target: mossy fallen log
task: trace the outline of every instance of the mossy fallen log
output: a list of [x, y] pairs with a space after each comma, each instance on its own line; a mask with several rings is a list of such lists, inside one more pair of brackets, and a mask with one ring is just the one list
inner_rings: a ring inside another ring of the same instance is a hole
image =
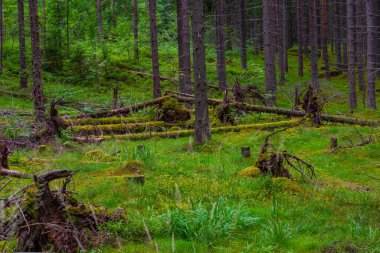
[[[74, 141], [94, 143], [101, 142], [105, 140], [115, 139], [119, 139], [138, 140], [151, 138], [155, 137], [170, 138], [177, 138], [192, 135], [194, 134], [194, 130], [176, 130], [178, 131], [154, 132], [136, 133], [132, 134], [116, 135], [111, 136], [109, 135], [105, 135], [101, 137], [94, 136], [86, 137], [74, 137], [70, 138]], [[256, 124], [252, 124], [233, 126], [223, 126], [219, 127], [211, 128], [211, 133], [233, 132], [237, 132], [243, 130], [250, 130], [254, 129], [261, 130], [265, 130], [277, 128], [282, 127], [293, 127], [300, 125], [302, 122], [302, 120], [290, 120], [288, 121], [284, 121], [269, 123]]]
[[116, 109], [105, 111], [98, 112], [86, 115], [87, 117], [92, 118], [96, 118], [109, 117], [117, 115], [126, 115], [133, 112], [149, 107], [157, 105], [161, 103], [172, 96], [173, 95], [169, 95], [154, 99], [146, 102], [133, 105], [128, 107]]
[[152, 121], [154, 122], [138, 123], [119, 124], [103, 125], [84, 125], [71, 127], [72, 130], [80, 135], [98, 134], [102, 134], [125, 133], [132, 133], [148, 131], [162, 131], [171, 126], [166, 123], [162, 121]]
[[118, 117], [114, 116], [116, 117], [95, 118], [78, 118], [80, 119], [72, 118], [62, 118], [65, 125], [68, 126], [93, 125], [109, 125], [116, 124], [137, 123], [142, 123], [150, 121], [152, 119], [149, 117]]
[[[297, 111], [288, 109], [273, 107], [264, 106], [241, 103], [232, 102], [228, 105], [245, 111], [249, 111], [265, 113], [270, 113], [274, 114], [287, 116], [292, 117], [303, 117], [307, 116], [307, 113], [303, 111]], [[376, 121], [372, 121], [356, 118], [343, 117], [337, 116], [333, 116], [325, 114], [321, 114], [320, 116], [323, 121], [337, 123], [347, 124], [351, 125], [370, 126], [379, 126], [380, 122]], [[194, 97], [190, 95], [185, 95], [178, 93], [171, 93], [173, 97], [183, 102], [190, 103], [194, 103]], [[209, 105], [220, 105], [224, 101], [213, 99], [208, 99]]]

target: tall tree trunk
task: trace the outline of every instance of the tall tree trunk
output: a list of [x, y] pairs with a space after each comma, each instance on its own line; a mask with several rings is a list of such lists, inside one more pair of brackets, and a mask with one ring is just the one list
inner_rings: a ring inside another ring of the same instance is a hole
[[26, 70], [27, 70], [26, 55], [25, 29], [24, 26], [25, 26], [24, 7], [24, 0], [18, 0], [18, 21], [19, 53], [19, 57], [20, 77], [20, 88], [26, 88], [28, 85], [28, 76]]
[[224, 90], [227, 88], [226, 73], [226, 67], [225, 50], [224, 29], [224, 21], [225, 17], [224, 12], [224, 5], [223, 0], [216, 0], [216, 40], [217, 62], [217, 70], [219, 86], [219, 90]]
[[275, 101], [276, 85], [276, 79], [275, 56], [274, 49], [275, 41], [273, 40], [274, 18], [274, 7], [272, 1], [263, 1], [263, 35], [264, 43], [265, 65], [265, 73], [266, 93], [268, 94], [267, 103], [269, 105], [273, 105]]
[[158, 44], [157, 36], [158, 36], [157, 32], [156, 19], [156, 0], [149, 0], [150, 23], [151, 45], [152, 56], [153, 76], [153, 92], [154, 98], [157, 98], [161, 96], [160, 81], [159, 65]]
[[341, 45], [342, 45], [341, 25], [340, 18], [341, 20], [340, 14], [341, 16], [341, 12], [340, 10], [341, 8], [339, 0], [336, 0], [335, 3], [335, 18], [336, 34], [335, 41], [337, 60], [337, 66], [340, 68], [342, 68], [342, 60]]
[[47, 22], [46, 5], [46, 0], [42, 0], [42, 53], [44, 53], [47, 47]]
[[376, 38], [375, 23], [376, 18], [375, 11], [375, 0], [366, 0], [366, 7], [367, 29], [367, 63], [368, 85], [368, 101], [367, 106], [372, 109], [376, 109], [375, 83], [376, 61], [376, 55], [375, 42]]
[[326, 0], [322, 0], [322, 25], [322, 40], [321, 38], [322, 46], [322, 51], [325, 67], [326, 80], [330, 80], [330, 69], [329, 64], [328, 45], [328, 26], [327, 7]]
[[133, 15], [134, 33], [134, 58], [137, 64], [139, 61], [139, 49], [138, 32], [138, 11], [137, 0], [133, 0]]
[[3, 48], [4, 38], [4, 32], [3, 15], [3, 0], [0, 0], [0, 76], [2, 75], [3, 71], [3, 56], [4, 52]]
[[117, 22], [116, 7], [116, 0], [113, 0], [112, 5], [112, 10], [113, 20], [114, 28], [118, 27], [117, 26]]
[[376, 8], [377, 17], [376, 26], [377, 30], [376, 35], [377, 33], [376, 48], [376, 53], [377, 57], [376, 58], [377, 66], [377, 70], [376, 74], [377, 78], [380, 78], [380, 1], [376, 1], [377, 9]]
[[178, 34], [178, 46], [179, 68], [179, 88], [180, 92], [187, 94], [192, 94], [191, 73], [190, 46], [189, 24], [188, 11], [188, 0], [177, 0], [177, 12], [178, 18], [177, 16]]
[[286, 46], [285, 28], [284, 23], [285, 25], [284, 6], [284, 0], [277, 0], [277, 30], [277, 35], [278, 55], [279, 79], [279, 84], [284, 84], [285, 82], [285, 44]]
[[318, 77], [319, 79], [318, 72], [318, 41], [317, 37], [318, 33], [317, 20], [318, 19], [317, 14], [317, 1], [319, 0], [310, 0], [310, 4], [309, 8], [310, 12], [309, 16], [310, 24], [310, 31], [311, 53], [311, 72], [312, 84], [313, 88], [318, 90], [320, 87]]
[[304, 54], [307, 58], [309, 55], [310, 35], [310, 29], [309, 24], [310, 26], [309, 8], [310, 2], [308, 1], [303, 1], [303, 5], [304, 11], [303, 10], [304, 15], [303, 19], [304, 25], [304, 37], [303, 48]]
[[347, 72], [348, 68], [348, 56], [347, 39], [347, 35], [346, 37], [347, 31], [347, 13], [346, 0], [340, 0], [340, 7], [342, 11], [341, 14], [341, 21], [340, 25], [344, 36], [342, 36], [343, 41], [342, 45], [343, 53], [342, 59], [343, 71], [346, 72]]
[[303, 35], [303, 1], [301, 0], [297, 0], [297, 33], [298, 53], [298, 74], [299, 76], [303, 76], [303, 40], [304, 42]]
[[192, 28], [193, 50], [193, 59], [195, 90], [195, 132], [194, 143], [199, 144], [203, 143], [211, 138], [211, 134], [209, 117], [208, 104], [207, 88], [206, 83], [206, 71], [205, 56], [204, 33], [204, 24], [203, 17], [204, 19], [203, 8], [203, 0], [192, 0], [191, 10], [192, 16]]
[[69, 27], [69, 23], [70, 7], [70, 0], [66, 0], [66, 44], [67, 58], [70, 59], [70, 40]]
[[[365, 54], [364, 43], [364, 37], [366, 36], [365, 31], [366, 22], [365, 13], [365, 4], [364, 0], [356, 0], [356, 14], [355, 18], [356, 26], [356, 59], [357, 65], [359, 90], [363, 92], [365, 98], [365, 88], [364, 69], [364, 62], [363, 58]], [[365, 99], [363, 100], [365, 103]]]
[[352, 110], [357, 108], [356, 89], [355, 66], [355, 27], [356, 29], [355, 20], [355, 0], [347, 0], [347, 25], [348, 57], [348, 64], [349, 86], [349, 105], [351, 109]]
[[35, 110], [35, 121], [39, 123], [45, 123], [45, 109], [43, 92], [43, 88], [41, 68], [41, 57], [39, 29], [38, 7], [37, 0], [29, 0], [30, 29], [31, 33], [32, 54], [33, 70], [33, 94]]
[[96, 0], [97, 2], [97, 12], [98, 28], [98, 34], [99, 40], [102, 44], [104, 37], [103, 29], [102, 12], [102, 7], [101, 0]]
[[245, 0], [239, 0], [240, 4], [240, 46], [241, 64], [242, 68], [246, 70], [247, 68], [246, 46], [246, 30], [245, 13], [246, 3], [245, 5]]

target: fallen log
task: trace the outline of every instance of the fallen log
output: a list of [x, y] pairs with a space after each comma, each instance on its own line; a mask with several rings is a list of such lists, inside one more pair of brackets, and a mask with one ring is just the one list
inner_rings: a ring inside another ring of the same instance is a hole
[[[229, 105], [236, 108], [247, 111], [261, 112], [264, 113], [270, 113], [292, 117], [303, 117], [307, 116], [307, 113], [303, 111], [296, 111], [288, 109], [273, 107], [262, 106], [258, 105], [254, 105], [242, 103], [231, 102]], [[372, 121], [355, 118], [342, 117], [336, 116], [332, 116], [325, 114], [321, 114], [320, 116], [323, 121], [353, 125], [368, 126], [379, 126], [380, 122], [376, 121]], [[194, 97], [190, 95], [185, 95], [180, 93], [172, 92], [174, 98], [178, 99], [180, 101], [188, 103], [194, 103]], [[222, 100], [212, 99], [208, 99], [209, 105], [220, 105], [224, 102]]]
[[118, 115], [125, 115], [130, 113], [136, 111], [149, 107], [157, 105], [169, 98], [173, 96], [169, 95], [154, 99], [146, 102], [133, 105], [128, 107], [116, 109], [105, 111], [98, 112], [82, 116], [84, 117], [95, 118], [108, 117]]
[[[106, 140], [113, 139], [117, 139], [138, 140], [151, 138], [155, 137], [172, 138], [177, 138], [192, 135], [194, 134], [194, 130], [176, 130], [178, 131], [155, 132], [137, 133], [133, 134], [115, 135], [111, 136], [107, 135], [100, 137], [94, 137], [96, 136], [88, 137], [72, 137], [71, 140], [74, 141], [88, 143], [98, 143]], [[233, 132], [237, 132], [243, 130], [250, 130], [254, 129], [261, 130], [265, 130], [272, 129], [280, 127], [294, 127], [300, 125], [302, 122], [302, 120], [290, 120], [288, 121], [283, 121], [271, 123], [253, 124], [242, 125], [234, 126], [223, 126], [219, 127], [211, 128], [211, 133]]]

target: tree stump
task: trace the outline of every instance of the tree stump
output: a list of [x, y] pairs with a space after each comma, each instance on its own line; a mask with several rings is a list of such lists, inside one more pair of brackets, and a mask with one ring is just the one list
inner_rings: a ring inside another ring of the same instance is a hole
[[145, 177], [144, 175], [140, 175], [136, 174], [138, 175], [127, 175], [126, 178], [128, 181], [131, 181], [138, 184], [144, 185], [145, 181]]
[[331, 138], [330, 141], [330, 149], [332, 150], [338, 147], [338, 142], [337, 138]]
[[2, 168], [9, 169], [8, 162], [8, 156], [10, 153], [8, 148], [6, 144], [0, 142], [0, 168]]
[[241, 152], [242, 158], [249, 158], [251, 157], [250, 148], [251, 147], [241, 147]]

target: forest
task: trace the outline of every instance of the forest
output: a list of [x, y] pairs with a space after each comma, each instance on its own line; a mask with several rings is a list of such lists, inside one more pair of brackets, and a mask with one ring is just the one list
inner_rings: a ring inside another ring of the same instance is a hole
[[380, 252], [380, 12], [380, 0], [52, 0], [0, 0], [0, 248], [2, 252], [309, 252], [335, 253]]

